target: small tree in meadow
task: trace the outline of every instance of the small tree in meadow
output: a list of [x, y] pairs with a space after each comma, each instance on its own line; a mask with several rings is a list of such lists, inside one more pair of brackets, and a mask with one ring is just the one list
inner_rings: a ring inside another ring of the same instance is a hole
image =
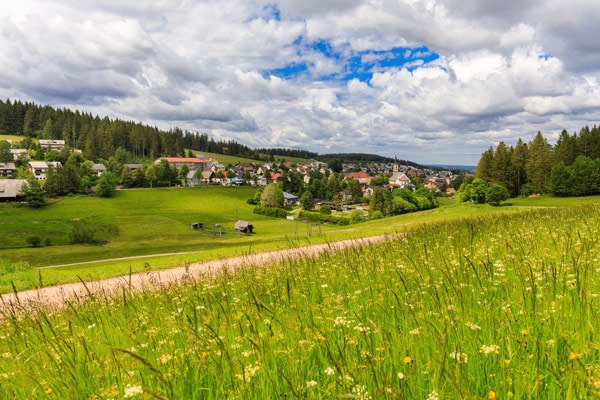
[[501, 202], [506, 201], [509, 197], [509, 193], [506, 187], [499, 184], [494, 184], [489, 185], [486, 192], [486, 202], [493, 206], [499, 206]]
[[117, 178], [112, 172], [108, 171], [102, 174], [98, 180], [96, 187], [96, 194], [101, 197], [111, 197], [114, 195], [116, 182], [117, 182]]
[[312, 193], [309, 191], [305, 191], [301, 197], [300, 196], [299, 202], [301, 206], [304, 210], [311, 210], [314, 206], [314, 199]]
[[277, 184], [273, 183], [268, 185], [264, 188], [262, 193], [260, 202], [262, 206], [269, 207], [277, 207], [281, 208], [284, 204], [284, 200], [283, 191]]

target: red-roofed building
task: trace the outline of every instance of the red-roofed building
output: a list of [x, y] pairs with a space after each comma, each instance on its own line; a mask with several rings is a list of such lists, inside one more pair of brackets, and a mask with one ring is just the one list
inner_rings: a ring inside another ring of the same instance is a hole
[[352, 172], [349, 176], [349, 178], [354, 179], [358, 181], [360, 185], [369, 185], [371, 182], [371, 176], [367, 173], [364, 171], [361, 171], [357, 172]]
[[174, 166], [179, 171], [183, 165], [187, 165], [190, 171], [200, 170], [205, 171], [210, 168], [210, 159], [206, 159], [178, 157], [161, 157], [154, 162], [157, 164], [164, 160], [165, 161], [169, 162], [170, 165]]
[[281, 179], [281, 174], [279, 173], [272, 173], [270, 177], [271, 182], [275, 183], [277, 182], [280, 177]]

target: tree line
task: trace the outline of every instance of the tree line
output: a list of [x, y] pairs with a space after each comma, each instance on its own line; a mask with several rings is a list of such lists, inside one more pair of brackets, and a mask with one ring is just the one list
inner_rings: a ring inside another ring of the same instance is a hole
[[526, 144], [521, 138], [514, 147], [506, 144], [502, 141], [495, 148], [491, 147], [483, 153], [477, 165], [475, 177], [487, 182], [502, 185], [507, 189], [511, 196], [550, 193], [559, 196], [583, 195], [600, 193], [600, 128], [587, 126], [570, 135], [566, 130], [562, 131], [556, 143], [552, 146], [539, 130], [534, 138]]
[[[317, 154], [303, 150], [281, 149], [254, 149], [233, 140], [217, 141], [206, 133], [184, 131], [180, 128], [174, 127], [167, 131], [137, 122], [118, 119], [103, 118], [84, 112], [38, 105], [32, 102], [12, 101], [8, 99], [4, 101], [0, 100], [0, 134], [9, 134], [23, 136], [28, 138], [65, 140], [66, 145], [73, 149], [81, 149], [88, 160], [109, 159], [120, 148], [130, 152], [135, 159], [185, 156], [185, 149], [247, 158], [264, 161], [274, 161], [274, 156], [314, 158]], [[23, 145], [27, 146], [29, 142], [25, 141]]]

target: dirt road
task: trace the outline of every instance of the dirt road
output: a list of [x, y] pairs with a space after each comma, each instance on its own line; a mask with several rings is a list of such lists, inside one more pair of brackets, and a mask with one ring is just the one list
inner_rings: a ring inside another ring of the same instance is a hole
[[328, 243], [234, 257], [206, 262], [191, 264], [187, 266], [163, 270], [140, 273], [98, 281], [73, 283], [0, 295], [0, 314], [12, 311], [18, 312], [35, 310], [41, 307], [52, 309], [63, 307], [68, 300], [82, 300], [92, 295], [100, 295], [104, 297], [112, 297], [122, 295], [124, 289], [130, 291], [151, 290], [161, 286], [179, 283], [212, 275], [224, 269], [232, 271], [242, 267], [259, 266], [281, 261], [297, 259], [341, 250], [347, 248], [380, 242], [391, 238], [395, 235], [385, 235], [340, 241]]

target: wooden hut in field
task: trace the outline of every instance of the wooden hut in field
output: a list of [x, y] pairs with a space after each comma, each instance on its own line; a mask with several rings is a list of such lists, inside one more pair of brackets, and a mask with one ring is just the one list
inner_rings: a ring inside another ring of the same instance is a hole
[[253, 230], [253, 226], [250, 222], [243, 220], [238, 220], [235, 224], [235, 230], [239, 233], [251, 234]]

